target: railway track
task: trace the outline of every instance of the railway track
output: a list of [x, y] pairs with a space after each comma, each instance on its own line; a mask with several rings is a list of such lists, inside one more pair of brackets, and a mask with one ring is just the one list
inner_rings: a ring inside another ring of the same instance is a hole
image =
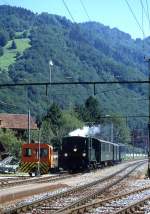
[[[26, 212], [30, 213], [35, 209], [40, 213], [46, 212], [47, 213], [64, 213], [69, 210], [70, 210], [75, 207], [80, 206], [86, 203], [90, 200], [96, 197], [102, 193], [106, 190], [119, 182], [129, 175], [132, 172], [140, 165], [143, 164], [143, 161], [139, 163], [134, 163], [124, 168], [109, 176], [103, 178], [84, 185], [73, 188], [71, 188], [68, 190], [59, 193], [54, 195], [48, 196], [42, 199], [37, 200], [26, 204], [15, 207], [16, 208], [2, 210], [1, 213], [5, 214], [16, 213], [26, 213]], [[62, 204], [59, 207], [58, 204]]]
[[63, 174], [56, 175], [52, 176], [42, 177], [29, 178], [29, 177], [25, 179], [24, 178], [22, 179], [17, 178], [19, 179], [15, 180], [17, 179], [12, 180], [14, 179], [0, 179], [0, 188], [7, 188], [15, 186], [27, 184], [38, 183], [55, 182], [55, 181], [71, 177], [73, 176], [65, 173]]
[[[34, 177], [34, 178], [27, 176], [18, 176], [0, 178], [0, 188], [5, 188], [21, 185], [35, 183], [53, 182], [55, 182], [55, 181], [71, 177], [73, 176], [66, 174], [68, 173], [62, 173], [64, 174], [52, 175], [54, 176], [40, 177]], [[131, 162], [130, 160], [129, 163]], [[78, 175], [77, 173], [76, 175]]]
[[123, 208], [120, 210], [114, 213], [117, 214], [132, 214], [130, 213], [139, 214], [143, 214], [148, 213], [146, 214], [150, 213], [150, 195], [149, 195], [143, 199], [141, 199], [141, 200], [131, 204], [132, 205], [126, 206], [128, 207]]
[[[64, 214], [76, 214], [78, 213], [83, 214], [81, 213], [88, 214], [104, 213], [107, 214], [119, 214], [136, 213], [136, 211], [144, 211], [144, 206], [148, 201], [149, 200], [150, 202], [150, 186], [143, 188], [136, 189], [138, 190], [131, 191], [125, 194], [121, 194], [116, 196], [101, 200], [102, 199], [99, 199], [94, 202], [85, 204], [87, 205], [80, 206], [78, 207], [65, 212]], [[142, 198], [145, 196], [145, 198], [136, 202], [132, 203], [135, 198], [137, 201], [137, 196]], [[127, 206], [127, 205], [130, 201], [131, 204]], [[138, 212], [137, 212], [138, 214], [140, 213]], [[141, 206], [142, 204], [142, 208]]]
[[0, 181], [0, 187], [7, 186], [7, 184], [11, 183], [9, 184], [13, 183], [18, 182], [25, 180], [24, 181], [27, 179], [29, 179], [29, 176], [24, 176], [26, 177], [23, 176], [9, 177], [6, 176], [5, 178], [3, 175], [3, 179], [1, 176]]

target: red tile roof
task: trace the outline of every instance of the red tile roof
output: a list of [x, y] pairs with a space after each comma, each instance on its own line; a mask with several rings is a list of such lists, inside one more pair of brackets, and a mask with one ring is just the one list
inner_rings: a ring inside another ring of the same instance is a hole
[[[13, 114], [1, 113], [0, 116], [0, 128], [13, 129], [22, 129], [27, 130], [28, 128], [28, 115], [24, 114]], [[30, 119], [30, 125], [31, 129], [37, 129], [37, 125], [34, 121], [32, 117]]]

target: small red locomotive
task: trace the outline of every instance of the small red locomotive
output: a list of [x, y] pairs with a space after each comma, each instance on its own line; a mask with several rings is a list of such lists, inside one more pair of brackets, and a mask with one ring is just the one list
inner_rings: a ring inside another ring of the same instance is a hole
[[20, 167], [20, 171], [22, 172], [29, 173], [30, 176], [35, 175], [42, 174], [46, 174], [50, 172], [50, 171], [54, 171], [57, 169], [58, 165], [58, 154], [54, 152], [52, 145], [36, 143], [31, 142], [33, 143], [23, 144], [22, 147], [22, 154]]

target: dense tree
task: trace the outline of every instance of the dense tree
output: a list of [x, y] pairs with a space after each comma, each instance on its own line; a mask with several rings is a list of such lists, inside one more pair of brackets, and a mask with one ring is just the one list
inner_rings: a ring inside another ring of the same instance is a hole
[[59, 104], [53, 103], [50, 107], [47, 113], [46, 118], [49, 122], [51, 126], [52, 130], [55, 135], [57, 135], [59, 130], [63, 124], [63, 119], [62, 112], [59, 106], [57, 105]]
[[9, 130], [5, 130], [5, 131], [0, 130], [0, 142], [2, 142], [7, 149], [7, 152], [9, 152], [9, 154], [14, 156], [15, 157], [20, 158], [21, 152], [21, 140], [18, 140], [15, 136], [13, 132]]
[[41, 138], [40, 138], [42, 143], [45, 143], [52, 144], [52, 139], [54, 138], [54, 134], [52, 130], [51, 125], [49, 121], [50, 120], [44, 120], [41, 127]]
[[99, 122], [100, 120], [101, 114], [101, 110], [100, 105], [98, 101], [95, 97], [91, 96], [86, 99], [88, 100], [86, 100], [84, 105], [80, 105], [79, 107], [79, 105], [75, 107], [75, 111], [78, 113], [79, 117], [80, 118], [85, 122]]
[[[101, 24], [93, 22], [91, 23], [75, 24], [71, 22], [63, 17], [52, 15], [46, 13], [42, 14], [34, 14], [27, 10], [21, 8], [6, 6], [0, 6], [0, 23], [1, 29], [10, 35], [13, 30], [15, 34], [14, 40], [17, 36], [21, 39], [26, 31], [29, 38], [31, 47], [19, 55], [17, 53], [19, 48], [13, 51], [17, 55], [12, 59], [15, 59], [9, 68], [8, 72], [4, 72], [5, 68], [1, 68], [0, 79], [0, 83], [11, 82], [18, 82], [22, 81], [27, 82], [43, 82], [48, 81], [49, 69], [48, 63], [51, 58], [53, 60], [52, 81], [68, 81], [65, 76], [71, 76], [74, 81], [92, 81], [129, 80], [146, 79], [148, 71], [145, 63], [141, 61], [144, 55], [149, 55], [149, 50], [150, 38], [145, 39], [145, 48], [144, 53], [142, 48], [143, 40], [134, 40], [128, 35], [116, 29], [111, 29]], [[88, 85], [70, 85], [57, 87], [51, 86], [48, 91], [48, 97], [45, 96], [45, 90], [41, 87], [28, 87], [28, 102], [26, 102], [26, 94], [24, 89], [21, 89], [0, 91], [0, 95], [4, 100], [8, 97], [7, 101], [17, 105], [17, 110], [13, 109], [14, 112], [26, 112], [26, 107], [30, 104], [31, 110], [34, 115], [46, 113], [47, 105], [47, 98], [52, 103], [53, 101], [59, 104], [63, 109], [71, 105], [80, 105], [81, 110], [80, 118], [86, 121], [93, 120], [93, 116], [97, 118], [96, 113], [86, 113], [87, 107], [84, 106], [85, 101], [93, 92], [93, 88]], [[135, 111], [137, 115], [144, 115], [148, 112], [146, 106], [143, 101], [139, 104], [131, 101], [132, 96], [140, 99], [146, 95], [147, 90], [146, 86], [136, 85], [121, 85], [96, 85], [97, 94], [96, 99], [101, 103], [100, 114], [103, 109], [104, 114], [108, 114], [108, 112], [118, 112], [127, 115], [132, 115]], [[141, 118], [142, 127], [148, 122]], [[3, 106], [1, 111], [7, 111], [7, 106]]]
[[15, 40], [13, 40], [11, 46], [12, 49], [16, 49], [17, 47]]
[[11, 40], [15, 38], [15, 33], [12, 29], [9, 33], [9, 37]]
[[11, 49], [16, 49], [17, 48], [16, 43], [14, 40], [12, 42]]
[[113, 134], [113, 142], [115, 143], [122, 144], [120, 143], [125, 144], [127, 144], [131, 142], [131, 135], [130, 130], [128, 126], [126, 118], [121, 115], [117, 114], [114, 114], [110, 115], [106, 115], [101, 122], [103, 124], [108, 127], [106, 128], [109, 129], [109, 140], [112, 140], [111, 137], [112, 133]]
[[86, 119], [87, 121], [91, 122], [95, 122], [99, 121], [100, 116], [101, 114], [100, 105], [97, 99], [91, 96], [85, 101], [85, 110], [87, 114]]
[[58, 105], [54, 104], [52, 104], [49, 109], [46, 116], [43, 119], [43, 121], [41, 127], [41, 141], [47, 143], [52, 144], [56, 147], [59, 148], [61, 144], [61, 140], [63, 136], [68, 135], [70, 131], [72, 131], [78, 128], [83, 126], [83, 122], [80, 121], [77, 117], [75, 112], [73, 111], [62, 111]]
[[4, 52], [2, 47], [0, 45], [0, 56], [2, 56]]
[[9, 38], [9, 36], [7, 32], [3, 30], [0, 30], [0, 46], [3, 46], [1, 47], [5, 46]]

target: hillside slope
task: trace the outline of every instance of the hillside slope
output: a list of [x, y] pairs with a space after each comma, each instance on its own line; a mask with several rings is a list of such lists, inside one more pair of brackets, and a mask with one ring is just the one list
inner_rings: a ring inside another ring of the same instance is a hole
[[[144, 55], [148, 55], [149, 50], [150, 38], [144, 40], [145, 48], [143, 51], [143, 41], [139, 39], [134, 40], [127, 34], [122, 32], [117, 29], [111, 29], [99, 23], [92, 22], [86, 23], [74, 24], [65, 18], [58, 16], [45, 13], [38, 15], [31, 12], [25, 9], [7, 6], [0, 6], [0, 26], [2, 26], [0, 30], [8, 34], [8, 42], [12, 39], [18, 38], [18, 32], [24, 33], [29, 42], [29, 47], [16, 57], [16, 60], [12, 62], [7, 71], [1, 66], [0, 83], [17, 82], [37, 82], [48, 81], [49, 77], [49, 68], [48, 64], [49, 60], [53, 60], [52, 75], [52, 81], [86, 81], [133, 80], [146, 80], [148, 70], [144, 59]], [[40, 87], [16, 88], [15, 90], [9, 89], [0, 89], [0, 98], [1, 112], [27, 112], [28, 105], [30, 106], [32, 114], [36, 115], [41, 114], [46, 110], [48, 105], [54, 101], [58, 103], [64, 108], [70, 108], [75, 104], [80, 104], [84, 102], [89, 95], [93, 94], [93, 86], [78, 85], [80, 86], [61, 86], [49, 87], [48, 98], [45, 94], [45, 87]], [[147, 90], [146, 86], [140, 85], [100, 85], [96, 86], [96, 96], [100, 102], [102, 110], [104, 114], [118, 113], [119, 112], [123, 115], [146, 115], [148, 108], [145, 99], [147, 95]], [[5, 56], [1, 56], [0, 60]]]

